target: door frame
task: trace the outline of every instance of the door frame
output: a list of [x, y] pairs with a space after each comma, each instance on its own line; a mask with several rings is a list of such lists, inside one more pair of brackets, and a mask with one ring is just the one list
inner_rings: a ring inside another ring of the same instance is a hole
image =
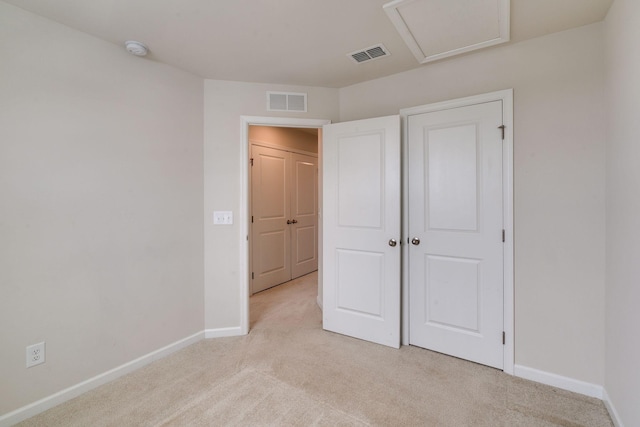
[[[253, 125], [260, 126], [299, 128], [316, 128], [321, 129], [324, 124], [330, 124], [331, 120], [321, 119], [310, 119], [279, 117], [240, 116], [241, 128], [240, 133], [241, 137], [240, 146], [240, 206], [239, 210], [240, 246], [239, 267], [240, 287], [240, 334], [246, 335], [249, 331], [250, 264], [249, 239], [250, 215], [249, 208], [250, 204], [249, 169], [249, 152], [250, 148], [249, 135], [249, 126]], [[322, 151], [322, 144], [319, 138], [318, 149], [318, 166], [321, 171]], [[318, 208], [321, 213], [321, 175], [319, 175], [319, 204]], [[321, 248], [321, 237], [319, 228], [319, 252]], [[321, 273], [321, 259], [319, 254], [319, 273]]]
[[[499, 91], [408, 108], [400, 110], [402, 134], [402, 203], [402, 240], [409, 238], [408, 209], [408, 198], [407, 194], [409, 177], [407, 168], [408, 160], [408, 116], [462, 107], [483, 103], [497, 101], [502, 101], [503, 109], [504, 140], [503, 145], [503, 224], [505, 231], [505, 240], [503, 248], [504, 261], [503, 272], [504, 287], [503, 296], [503, 318], [505, 337], [505, 342], [503, 350], [504, 372], [513, 375], [514, 371], [514, 255], [513, 211], [513, 88]], [[402, 345], [409, 345], [409, 245], [401, 245], [402, 251], [402, 277], [401, 281], [402, 293]]]

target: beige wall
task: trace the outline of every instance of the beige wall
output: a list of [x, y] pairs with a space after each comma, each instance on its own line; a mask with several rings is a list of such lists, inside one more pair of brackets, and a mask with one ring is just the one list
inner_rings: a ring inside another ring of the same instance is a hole
[[[446, 60], [409, 72], [341, 89], [333, 89], [204, 80], [171, 67], [128, 55], [120, 48], [0, 2], [0, 325], [12, 325], [0, 329], [0, 415], [20, 407], [204, 329], [236, 328], [240, 323], [240, 229], [237, 222], [240, 199], [240, 115], [350, 120], [398, 113], [401, 108], [513, 87], [515, 91], [515, 180], [516, 364], [606, 386], [626, 425], [640, 424], [637, 404], [640, 345], [632, 327], [640, 321], [633, 302], [638, 301], [638, 264], [632, 256], [640, 252], [640, 241], [634, 236], [640, 212], [637, 134], [640, 60], [633, 41], [638, 39], [639, 6], [631, 0], [616, 0], [607, 22]], [[275, 113], [266, 111], [266, 90], [308, 92], [309, 113]], [[607, 35], [607, 74], [610, 127], [607, 136], [607, 345], [605, 377], [605, 136], [603, 28]], [[27, 370], [24, 366], [24, 346], [46, 340], [47, 363]], [[213, 210], [233, 210], [234, 226], [212, 226]]]
[[318, 153], [318, 133], [316, 130], [304, 131], [293, 128], [262, 126], [252, 126], [249, 127], [249, 141], [252, 143], [265, 143], [291, 149], [304, 151], [312, 153]]
[[[203, 330], [202, 194], [203, 80], [174, 68], [127, 54], [122, 48], [0, 2], [0, 415], [8, 412]], [[25, 369], [25, 346], [45, 340], [46, 364]]]
[[604, 141], [604, 64], [601, 23], [523, 42], [485, 50], [453, 59], [437, 62], [415, 70], [340, 89], [340, 121], [395, 114], [402, 108], [514, 87], [515, 285], [515, 360], [516, 364], [600, 385], [604, 380]]
[[605, 388], [624, 426], [640, 426], [640, 335], [637, 330], [640, 323], [640, 263], [638, 259], [640, 252], [640, 52], [638, 45], [640, 38], [640, 3], [636, 0], [615, 0], [605, 22], [608, 110], [607, 155], [607, 251], [606, 298], [607, 313], [606, 326], [606, 369]]
[[[240, 256], [240, 242], [247, 236], [241, 236], [238, 222], [240, 203], [240, 162], [249, 161], [240, 157], [240, 116], [258, 116], [306, 118], [336, 120], [338, 115], [338, 89], [248, 83], [210, 80], [205, 80], [204, 157], [205, 179], [204, 203], [205, 233], [205, 328], [211, 330], [240, 327], [240, 282], [242, 274], [239, 270]], [[266, 91], [308, 92], [308, 113], [276, 113], [266, 111]], [[212, 217], [214, 210], [231, 210], [234, 214], [234, 224], [230, 226], [213, 226]]]

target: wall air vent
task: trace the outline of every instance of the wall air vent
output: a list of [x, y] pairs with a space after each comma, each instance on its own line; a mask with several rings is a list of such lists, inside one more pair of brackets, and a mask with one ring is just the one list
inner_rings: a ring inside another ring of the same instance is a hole
[[268, 91], [267, 94], [267, 111], [277, 111], [300, 112], [307, 112], [307, 93], [274, 92]]
[[391, 54], [382, 44], [379, 44], [365, 49], [360, 50], [347, 54], [355, 63], [360, 63], [388, 56]]

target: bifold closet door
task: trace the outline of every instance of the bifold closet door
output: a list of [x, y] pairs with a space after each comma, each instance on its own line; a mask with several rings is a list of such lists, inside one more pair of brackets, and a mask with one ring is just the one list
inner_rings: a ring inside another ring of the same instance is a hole
[[317, 157], [261, 146], [253, 145], [252, 150], [252, 234], [252, 294], [261, 291], [317, 270], [318, 265], [318, 184]]

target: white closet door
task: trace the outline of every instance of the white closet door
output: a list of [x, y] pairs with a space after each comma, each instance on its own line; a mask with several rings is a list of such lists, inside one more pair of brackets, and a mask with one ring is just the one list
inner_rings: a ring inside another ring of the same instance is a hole
[[410, 239], [414, 242], [409, 247], [409, 283], [410, 317], [409, 338], [411, 344], [498, 368], [503, 369], [503, 268], [502, 143], [502, 100], [463, 107], [408, 116], [409, 220]]
[[398, 348], [400, 343], [400, 139], [399, 116], [387, 117], [327, 125], [323, 129], [323, 329]]

